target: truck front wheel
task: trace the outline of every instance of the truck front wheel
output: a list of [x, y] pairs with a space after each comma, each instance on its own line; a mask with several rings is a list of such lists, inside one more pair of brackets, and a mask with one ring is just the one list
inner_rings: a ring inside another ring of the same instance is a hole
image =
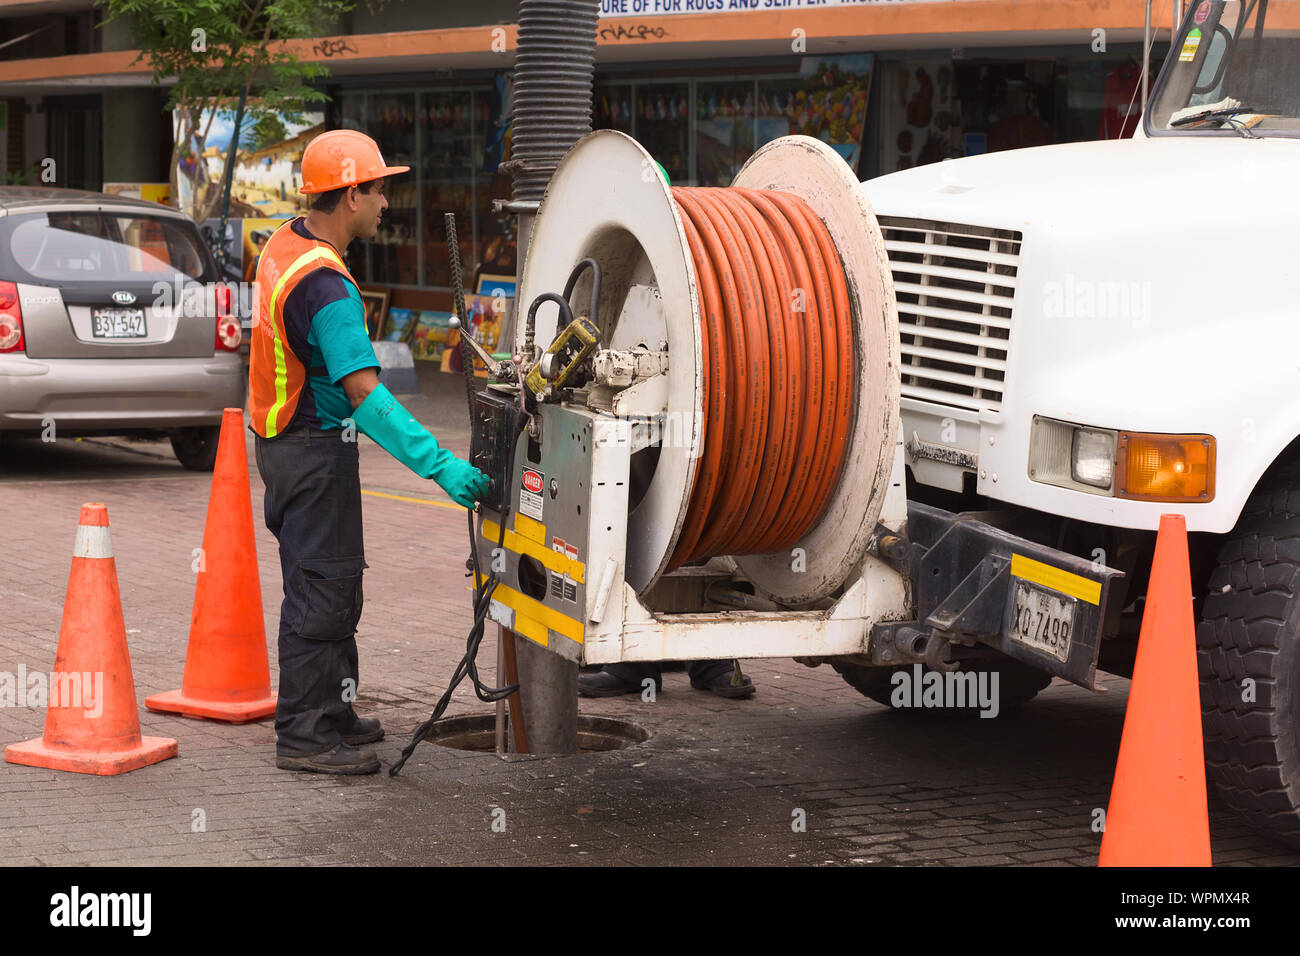
[[[832, 665], [849, 684], [865, 696], [896, 711], [910, 710], [919, 713], [954, 716], [978, 716], [985, 708], [969, 704], [961, 707], [942, 706], [934, 707], [927, 703], [924, 693], [913, 691], [917, 666], [921, 668], [921, 679], [923, 683], [935, 672], [925, 665], [871, 667], [831, 660]], [[978, 678], [981, 673], [987, 675], [983, 687], [992, 690], [991, 673], [998, 672], [996, 701], [998, 714], [1014, 710], [1031, 699], [1051, 682], [1051, 675], [1006, 657], [1002, 657], [994, 664], [971, 665], [970, 670]], [[895, 680], [895, 674], [902, 674], [903, 678]], [[920, 707], [915, 706], [917, 701], [922, 702]]]
[[1218, 566], [1211, 576], [1197, 633], [1202, 713], [1208, 776], [1225, 802], [1252, 824], [1300, 848], [1300, 713], [1296, 698], [1300, 683], [1300, 475], [1292, 472], [1285, 481], [1258, 489], [1245, 506], [1237, 525], [1221, 546]]

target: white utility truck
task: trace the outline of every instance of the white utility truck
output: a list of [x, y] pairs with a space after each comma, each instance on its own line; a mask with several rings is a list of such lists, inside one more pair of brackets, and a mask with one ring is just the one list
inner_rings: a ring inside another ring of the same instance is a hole
[[[513, 363], [489, 363], [496, 380], [475, 397], [473, 460], [494, 478], [476, 532], [488, 616], [520, 637], [584, 665], [626, 660], [780, 657], [833, 666], [860, 692], [889, 705], [902, 675], [997, 676], [999, 713], [1032, 698], [1054, 675], [1093, 689], [1097, 669], [1130, 674], [1160, 514], [1183, 513], [1191, 539], [1208, 769], [1223, 798], [1256, 825], [1300, 843], [1300, 271], [1294, 234], [1300, 219], [1300, 2], [1193, 2], [1135, 139], [1004, 152], [918, 168], [862, 183], [827, 145], [790, 136], [761, 147], [727, 189], [672, 188], [636, 141], [610, 130], [581, 139], [555, 170], [533, 223], [522, 274]], [[990, 714], [970, 681], [967, 711]]]
[[[1300, 842], [1300, 241], [1300, 2], [1193, 0], [1134, 139], [1020, 150], [937, 164], [875, 179], [864, 186], [884, 231], [898, 296], [903, 359], [902, 406], [910, 499], [960, 510], [999, 510], [998, 524], [1124, 572], [1118, 618], [1104, 627], [1099, 667], [1128, 675], [1159, 516], [1172, 510], [1184, 515], [1190, 532], [1207, 767], [1222, 797], [1254, 822]], [[845, 675], [874, 697], [879, 677], [845, 669]]]

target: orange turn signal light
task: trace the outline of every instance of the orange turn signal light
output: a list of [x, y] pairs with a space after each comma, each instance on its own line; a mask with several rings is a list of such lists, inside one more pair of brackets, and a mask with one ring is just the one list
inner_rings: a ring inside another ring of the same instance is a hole
[[1117, 498], [1169, 502], [1207, 502], [1213, 499], [1216, 443], [1211, 435], [1176, 435], [1128, 432], [1120, 432], [1117, 453]]

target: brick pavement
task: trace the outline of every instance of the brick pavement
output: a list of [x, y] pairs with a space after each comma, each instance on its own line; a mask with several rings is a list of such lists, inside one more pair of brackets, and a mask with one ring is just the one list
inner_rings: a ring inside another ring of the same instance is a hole
[[[278, 771], [272, 765], [274, 737], [270, 722], [235, 727], [140, 712], [144, 733], [179, 738], [180, 757], [121, 777], [99, 778], [0, 764], [0, 844], [8, 864], [453, 863], [1094, 865], [1100, 837], [1091, 831], [1092, 809], [1106, 805], [1128, 682], [1110, 678], [1111, 693], [1097, 696], [1058, 682], [1018, 713], [967, 721], [902, 716], [861, 697], [830, 670], [782, 660], [746, 662], [760, 692], [753, 701], [728, 702], [689, 688], [685, 673], [670, 672], [654, 704], [631, 697], [582, 702], [583, 713], [630, 718], [653, 736], [623, 751], [554, 758], [491, 756], [423, 744], [399, 777], [335, 778]], [[165, 444], [97, 441], [0, 445], [0, 492], [7, 516], [0, 532], [6, 586], [0, 609], [0, 671], [51, 669], [79, 506], [90, 499], [108, 503], [138, 698], [179, 685], [194, 587], [190, 552], [201, 543], [208, 482], [176, 466]], [[464, 512], [367, 441], [362, 444], [364, 515], [367, 543], [366, 608], [358, 632], [362, 674], [358, 711], [382, 717], [390, 736], [376, 748], [390, 765], [444, 688], [469, 624]], [[1295, 864], [1300, 855], [1242, 827], [1211, 799], [1216, 864]], [[467, 451], [463, 392], [454, 380], [428, 381], [428, 396], [408, 403], [455, 452]], [[261, 484], [252, 470], [263, 605], [268, 636], [276, 633], [280, 584], [274, 541], [260, 523]], [[0, 744], [40, 735], [44, 711], [0, 707]], [[462, 686], [448, 714], [490, 712]], [[791, 828], [797, 809], [806, 814], [806, 833]], [[491, 827], [497, 808], [505, 811], [504, 833]], [[485, 646], [484, 672], [491, 675], [494, 652]]]

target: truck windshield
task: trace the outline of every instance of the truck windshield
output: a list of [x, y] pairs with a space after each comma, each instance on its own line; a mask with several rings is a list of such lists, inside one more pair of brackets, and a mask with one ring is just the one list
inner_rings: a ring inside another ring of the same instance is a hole
[[1149, 134], [1300, 136], [1300, 0], [1193, 0], [1153, 95], [1147, 119]]

